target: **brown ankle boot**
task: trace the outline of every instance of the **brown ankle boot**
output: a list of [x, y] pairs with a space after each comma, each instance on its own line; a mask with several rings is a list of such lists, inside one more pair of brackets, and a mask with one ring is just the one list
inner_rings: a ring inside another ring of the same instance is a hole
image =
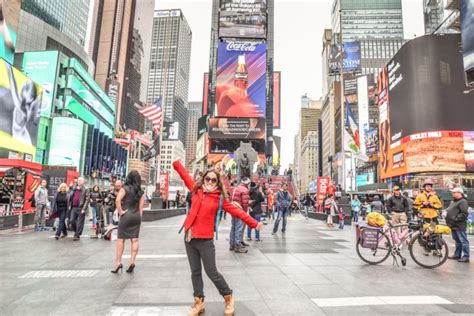
[[192, 308], [188, 313], [188, 316], [197, 316], [205, 312], [205, 305], [203, 299], [198, 297], [195, 297], [194, 300], [195, 300], [194, 304]]
[[224, 296], [225, 302], [225, 310], [224, 315], [227, 316], [233, 316], [234, 314], [235, 309], [234, 308], [234, 303], [232, 295], [226, 295], [228, 296]]

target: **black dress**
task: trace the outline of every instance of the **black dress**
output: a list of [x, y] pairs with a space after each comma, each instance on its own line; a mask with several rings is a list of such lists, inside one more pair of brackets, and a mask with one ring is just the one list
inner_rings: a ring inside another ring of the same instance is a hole
[[129, 239], [138, 238], [139, 236], [141, 221], [141, 216], [139, 210], [139, 204], [141, 197], [136, 200], [136, 194], [131, 187], [127, 186], [123, 186], [126, 193], [122, 201], [122, 207], [123, 211], [127, 211], [120, 218], [118, 228], [118, 239]]

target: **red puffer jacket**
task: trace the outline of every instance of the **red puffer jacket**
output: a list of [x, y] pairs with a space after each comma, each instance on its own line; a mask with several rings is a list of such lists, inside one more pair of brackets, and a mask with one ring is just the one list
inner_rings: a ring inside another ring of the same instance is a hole
[[232, 201], [238, 202], [237, 203], [241, 206], [244, 211], [248, 211], [249, 204], [250, 198], [249, 193], [249, 189], [242, 185], [238, 185], [240, 186], [236, 187], [231, 195]]
[[[209, 193], [205, 193], [201, 188], [192, 196], [192, 205], [186, 218], [184, 223], [184, 227], [186, 232], [191, 229], [193, 238], [201, 239], [214, 238], [214, 234], [215, 218], [217, 213], [220, 197], [220, 191]], [[258, 225], [258, 222], [241, 210], [232, 204], [228, 199], [224, 199], [223, 204], [223, 210], [240, 219], [246, 223], [249, 227], [254, 228]], [[192, 191], [194, 187], [194, 182], [183, 166], [179, 161], [174, 161], [173, 167], [183, 180], [187, 188]]]

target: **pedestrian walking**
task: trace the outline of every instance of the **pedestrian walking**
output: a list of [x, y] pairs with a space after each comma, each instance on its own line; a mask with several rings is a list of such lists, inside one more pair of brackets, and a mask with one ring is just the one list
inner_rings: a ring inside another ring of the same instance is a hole
[[216, 262], [215, 248], [213, 239], [216, 228], [216, 217], [220, 208], [228, 212], [234, 217], [238, 218], [246, 223], [252, 228], [260, 229], [262, 225], [252, 218], [240, 208], [237, 207], [225, 197], [226, 191], [218, 173], [212, 169], [207, 170], [199, 180], [195, 183], [179, 161], [175, 161], [172, 166], [183, 180], [187, 188], [193, 192], [192, 205], [183, 225], [185, 233], [185, 246], [191, 270], [191, 275], [194, 293], [194, 304], [192, 308], [188, 313], [189, 316], [196, 316], [204, 312], [205, 308], [204, 299], [204, 288], [202, 276], [202, 265], [206, 273], [224, 298], [225, 304], [225, 315], [228, 316], [234, 315], [234, 304], [232, 291], [221, 274], [217, 271]]
[[409, 196], [409, 194], [406, 190], [404, 193], [403, 191], [403, 196], [407, 199], [408, 205], [407, 217], [407, 221], [409, 222], [413, 220], [413, 205], [414, 201]]
[[95, 230], [97, 229], [97, 218], [98, 214], [101, 210], [102, 195], [100, 191], [100, 189], [98, 185], [94, 185], [91, 192], [90, 193], [90, 205], [91, 213], [92, 225], [92, 229]]
[[466, 263], [470, 261], [470, 246], [466, 231], [467, 227], [468, 209], [469, 207], [462, 188], [458, 187], [451, 190], [453, 200], [445, 211], [446, 215], [446, 223], [451, 229], [452, 233], [452, 237], [455, 242], [455, 250], [454, 255], [447, 257], [456, 261]]
[[351, 208], [353, 216], [354, 222], [357, 223], [358, 223], [359, 215], [361, 204], [360, 200], [358, 199], [358, 195], [356, 194], [355, 193], [351, 202]]
[[338, 213], [339, 225], [339, 229], [343, 229], [344, 227], [344, 219], [345, 215], [342, 207], [339, 207]]
[[371, 207], [369, 203], [368, 202], [367, 198], [362, 201], [361, 210], [361, 215], [363, 220], [365, 221], [367, 214], [370, 214], [371, 212]]
[[67, 211], [69, 207], [70, 201], [68, 193], [68, 187], [66, 183], [61, 183], [58, 188], [57, 192], [55, 194], [52, 207], [54, 213], [57, 214], [59, 220], [55, 235], [55, 239], [64, 238], [68, 235], [65, 221], [67, 215]]
[[47, 181], [42, 179], [40, 186], [36, 190], [34, 196], [35, 197], [36, 209], [34, 220], [35, 226], [35, 231], [39, 231], [46, 230], [45, 224], [46, 218], [46, 210], [48, 203], [48, 198]]
[[281, 219], [283, 221], [281, 233], [285, 234], [286, 232], [287, 219], [292, 201], [292, 197], [288, 191], [288, 185], [282, 182], [280, 190], [276, 193], [276, 205], [277, 217], [273, 229], [273, 235], [277, 233]]
[[116, 180], [114, 184], [110, 188], [103, 201], [102, 215], [106, 220], [107, 225], [115, 224], [113, 222], [113, 218], [112, 214], [115, 212], [116, 206], [116, 198], [118, 194], [122, 187], [122, 183], [120, 180]]
[[334, 227], [333, 221], [333, 217], [337, 214], [338, 214], [338, 207], [336, 203], [334, 194], [329, 194], [327, 198], [324, 200], [323, 207], [326, 212], [327, 216], [327, 225], [330, 229]]
[[384, 207], [383, 203], [380, 201], [380, 197], [377, 195], [376, 194], [373, 198], [373, 200], [370, 204], [371, 211], [374, 212], [383, 213]]
[[433, 189], [433, 183], [432, 179], [426, 179], [423, 184], [423, 192], [418, 195], [415, 200], [413, 206], [423, 218], [424, 223], [429, 223], [434, 222], [437, 224], [439, 223], [438, 218], [438, 211], [442, 206], [441, 202], [439, 198], [436, 194]]
[[[247, 253], [248, 251], [243, 247], [242, 232], [244, 225], [240, 217], [236, 216], [232, 216], [230, 238], [229, 237], [230, 246], [229, 250], [234, 251], [238, 253]], [[240, 184], [233, 191], [231, 200], [234, 205], [242, 210], [247, 213], [250, 199], [248, 187], [251, 181], [247, 178], [242, 178]]]
[[293, 172], [291, 168], [289, 168], [287, 172], [288, 179], [291, 183], [292, 179], [292, 174]]
[[175, 205], [177, 209], [180, 205], [181, 203], [181, 195], [179, 190], [177, 190], [175, 200]]
[[275, 193], [270, 188], [267, 198], [268, 203], [267, 212], [267, 218], [270, 218], [275, 219], [274, 213], [275, 203]]
[[399, 186], [393, 186], [393, 194], [387, 201], [386, 207], [388, 212], [392, 214], [392, 221], [394, 225], [405, 224], [407, 223], [407, 213], [409, 208], [409, 204], [407, 199], [401, 194], [401, 190]]
[[301, 202], [304, 208], [306, 221], [307, 220], [308, 220], [309, 211], [312, 211], [313, 206], [315, 202], [311, 196], [310, 193], [306, 193], [304, 197]]
[[79, 177], [77, 182], [77, 186], [73, 189], [70, 206], [71, 210], [71, 225], [74, 232], [74, 236], [73, 240], [78, 242], [83, 231], [85, 219], [86, 211], [88, 210], [90, 201], [90, 194], [89, 190], [85, 185], [85, 180], [83, 177]]
[[137, 171], [133, 170], [127, 176], [124, 187], [119, 190], [115, 203], [120, 218], [118, 226], [115, 262], [115, 268], [110, 272], [116, 273], [124, 268], [121, 262], [125, 244], [125, 240], [131, 240], [131, 257], [128, 268], [126, 272], [131, 273], [134, 271], [135, 263], [139, 248], [139, 235], [144, 206], [144, 192], [141, 188], [141, 176]]
[[[262, 212], [262, 204], [265, 200], [261, 189], [258, 185], [254, 183], [250, 188], [250, 211], [249, 215], [253, 218], [258, 222], [262, 221], [261, 220]], [[247, 227], [247, 240], [250, 241], [252, 240], [251, 235], [252, 231], [251, 227]], [[259, 230], [255, 230], [255, 237], [257, 242], [261, 242]]]

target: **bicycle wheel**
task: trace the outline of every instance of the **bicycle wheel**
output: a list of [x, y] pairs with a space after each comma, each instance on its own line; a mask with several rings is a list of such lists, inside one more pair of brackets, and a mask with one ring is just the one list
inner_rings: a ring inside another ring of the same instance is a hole
[[384, 234], [380, 232], [378, 247], [375, 249], [366, 248], [362, 247], [361, 239], [360, 238], [357, 240], [356, 249], [358, 256], [365, 262], [372, 265], [380, 264], [388, 258], [391, 252], [391, 244], [389, 238]]
[[409, 244], [409, 250], [411, 258], [415, 261], [415, 263], [424, 268], [431, 269], [436, 268], [444, 264], [448, 258], [448, 248], [447, 244], [441, 236], [436, 236], [438, 244], [437, 250], [430, 250], [426, 247], [428, 240], [420, 233], [415, 234]]

